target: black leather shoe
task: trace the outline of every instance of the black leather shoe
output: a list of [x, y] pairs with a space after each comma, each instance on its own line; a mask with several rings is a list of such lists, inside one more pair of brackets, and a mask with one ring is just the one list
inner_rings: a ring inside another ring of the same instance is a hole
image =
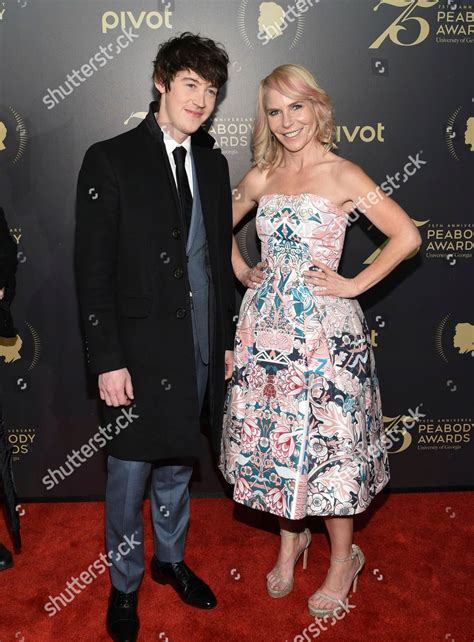
[[137, 592], [124, 593], [112, 587], [107, 614], [107, 624], [108, 630], [112, 638], [116, 642], [135, 642], [138, 633], [139, 621], [137, 614]]
[[151, 563], [151, 574], [153, 580], [161, 584], [171, 584], [184, 602], [192, 606], [204, 609], [210, 609], [215, 607], [217, 603], [216, 598], [209, 586], [202, 580], [193, 573], [193, 572], [183, 561], [175, 563], [161, 563], [153, 556]]
[[5, 570], [9, 568], [13, 565], [13, 560], [12, 556], [10, 552], [4, 545], [0, 543], [0, 571]]

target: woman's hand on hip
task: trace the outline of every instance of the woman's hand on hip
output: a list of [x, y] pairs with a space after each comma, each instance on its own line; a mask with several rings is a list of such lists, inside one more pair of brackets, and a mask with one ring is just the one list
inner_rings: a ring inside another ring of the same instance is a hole
[[355, 279], [343, 277], [320, 261], [314, 260], [313, 262], [315, 269], [307, 270], [303, 272], [306, 284], [314, 286], [314, 293], [323, 296], [336, 296], [346, 298], [352, 298], [358, 296], [359, 292]]

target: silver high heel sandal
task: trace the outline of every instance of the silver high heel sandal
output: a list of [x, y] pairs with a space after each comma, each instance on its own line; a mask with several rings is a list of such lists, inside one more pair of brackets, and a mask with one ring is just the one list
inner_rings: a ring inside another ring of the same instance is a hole
[[[267, 574], [267, 591], [270, 596], [274, 598], [284, 597], [292, 591], [294, 582], [294, 578], [286, 579], [280, 576], [275, 568]], [[297, 555], [294, 562], [295, 567], [302, 554], [303, 556], [303, 569], [307, 569], [308, 550], [311, 540], [311, 534], [308, 528], [305, 528], [304, 533], [307, 540], [305, 547]], [[282, 538], [299, 538], [300, 533], [295, 533], [281, 529], [280, 534]], [[279, 589], [275, 589], [271, 587], [270, 580], [275, 580], [282, 587]]]
[[[318, 616], [322, 617], [327, 616], [336, 616], [341, 610], [347, 610], [347, 596], [345, 601], [340, 600], [321, 591], [317, 591], [308, 599], [308, 604], [309, 612], [314, 616]], [[359, 566], [352, 579], [352, 592], [356, 592], [358, 576], [364, 566], [365, 558], [360, 548], [356, 545], [352, 543], [352, 554], [345, 558], [339, 558], [332, 556], [331, 561], [342, 563], [357, 558], [359, 562]], [[333, 602], [338, 605], [332, 609], [317, 608], [311, 604], [311, 599], [316, 597], [320, 597]]]

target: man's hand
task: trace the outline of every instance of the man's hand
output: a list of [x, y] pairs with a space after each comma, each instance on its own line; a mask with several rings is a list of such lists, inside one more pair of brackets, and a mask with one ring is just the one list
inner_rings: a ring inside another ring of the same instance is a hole
[[227, 380], [231, 378], [233, 370], [233, 362], [234, 360], [233, 355], [233, 351], [229, 350], [225, 350], [225, 380]]
[[105, 401], [107, 406], [111, 406], [118, 407], [124, 405], [128, 406], [134, 398], [133, 388], [130, 373], [126, 367], [121, 369], [100, 374], [98, 378], [98, 383], [101, 400]]
[[5, 292], [5, 288], [4, 287], [0, 289], [0, 300], [3, 300]]

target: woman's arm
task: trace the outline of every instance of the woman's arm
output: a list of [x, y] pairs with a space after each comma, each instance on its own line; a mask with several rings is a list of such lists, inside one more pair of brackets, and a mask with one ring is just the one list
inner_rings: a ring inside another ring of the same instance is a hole
[[[232, 200], [233, 226], [234, 229], [245, 216], [250, 211], [258, 204], [259, 197], [263, 184], [263, 179], [262, 172], [255, 167], [246, 174], [233, 192]], [[262, 270], [267, 265], [263, 262], [258, 262], [254, 268], [250, 268], [242, 256], [234, 235], [232, 241], [232, 265], [235, 276], [244, 286], [255, 289], [264, 277]]]
[[[351, 200], [379, 230], [389, 238], [388, 242], [372, 264], [364, 269], [352, 278], [346, 278], [329, 269], [322, 263], [315, 261], [316, 265], [321, 268], [320, 272], [307, 273], [309, 282], [317, 286], [316, 290], [322, 294], [347, 297], [355, 297], [361, 294], [379, 282], [386, 276], [412, 252], [421, 245], [421, 237], [417, 229], [406, 212], [394, 201], [388, 197], [362, 169], [356, 165], [347, 161], [342, 164], [338, 180], [339, 185], [347, 196], [346, 201]], [[369, 193], [374, 195], [369, 200], [370, 204], [366, 204]]]

